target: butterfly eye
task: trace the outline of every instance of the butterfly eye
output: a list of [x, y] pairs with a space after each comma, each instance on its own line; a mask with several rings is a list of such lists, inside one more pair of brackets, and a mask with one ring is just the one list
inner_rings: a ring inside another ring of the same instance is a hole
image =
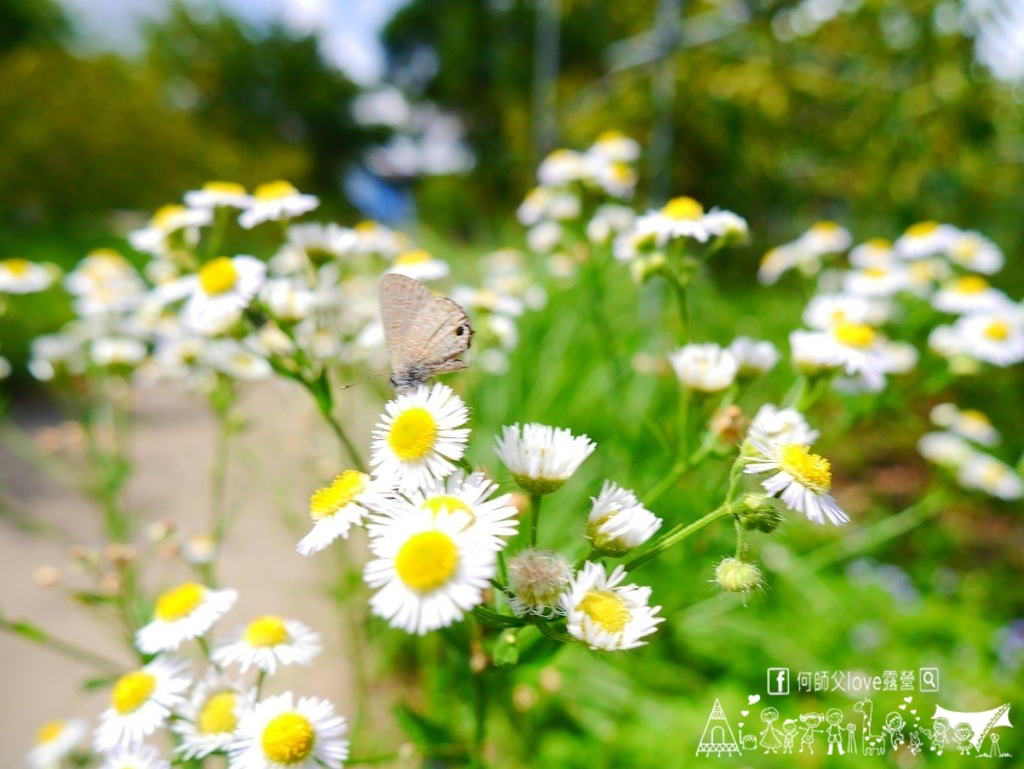
[[464, 326], [459, 326], [454, 332], [456, 336], [463, 336], [466, 330]]

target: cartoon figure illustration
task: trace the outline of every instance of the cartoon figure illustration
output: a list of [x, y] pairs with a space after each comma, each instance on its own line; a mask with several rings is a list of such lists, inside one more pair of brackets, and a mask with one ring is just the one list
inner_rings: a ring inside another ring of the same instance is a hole
[[953, 729], [953, 737], [957, 744], [957, 747], [962, 756], [970, 753], [973, 747], [971, 741], [974, 736], [973, 728], [967, 723], [960, 723]]
[[783, 724], [784, 742], [783, 753], [793, 753], [795, 736], [798, 729], [798, 724], [796, 720], [792, 719], [787, 719]]
[[989, 757], [1009, 757], [1010, 754], [1001, 752], [999, 745], [999, 735], [994, 733], [990, 734], [990, 742], [991, 744], [989, 753]]
[[916, 755], [921, 752], [923, 746], [919, 731], [915, 731], [910, 734], [909, 739], [909, 744], [908, 748], [913, 755]]
[[[1005, 703], [989, 710], [964, 712], [948, 710], [936, 704], [935, 713], [932, 717], [937, 726], [939, 720], [945, 720], [947, 736], [950, 730], [948, 726], [965, 724], [970, 727], [972, 734], [970, 745], [973, 750], [971, 755], [983, 755], [983, 743], [999, 727], [1012, 728], [1009, 718], [1010, 703]], [[958, 741], [946, 737], [951, 744], [958, 745]]]
[[930, 738], [931, 742], [930, 751], [935, 752], [939, 756], [943, 755], [943, 751], [947, 741], [947, 737], [949, 729], [949, 723], [945, 718], [939, 717], [934, 720], [933, 729], [929, 730], [923, 727], [919, 727], [923, 733]]
[[847, 745], [846, 752], [852, 754], [857, 754], [856, 731], [856, 726], [850, 722], [847, 726]]
[[877, 734], [872, 732], [873, 701], [869, 698], [857, 702], [854, 706], [854, 711], [862, 714], [862, 721], [861, 738], [864, 755], [883, 755], [885, 747], [885, 733]]
[[837, 708], [832, 708], [825, 714], [825, 720], [828, 724], [827, 732], [828, 740], [828, 755], [832, 755], [835, 748], [837, 748], [839, 755], [844, 755], [845, 751], [842, 745], [844, 728], [840, 725], [844, 717], [843, 713]]
[[898, 750], [899, 746], [905, 742], [903, 731], [905, 723], [901, 715], [897, 711], [892, 711], [886, 717], [885, 724], [883, 730], [889, 737], [894, 751]]
[[820, 728], [824, 720], [821, 713], [813, 713], [802, 714], [799, 718], [804, 725], [804, 731], [801, 737], [801, 742], [800, 753], [804, 752], [805, 748], [813, 754], [813, 749], [814, 737], [816, 733]]
[[776, 708], [772, 707], [768, 707], [761, 711], [761, 719], [766, 725], [765, 730], [761, 732], [761, 739], [759, 743], [765, 750], [765, 754], [775, 754], [783, 744], [778, 731], [772, 724], [779, 719], [779, 714]]

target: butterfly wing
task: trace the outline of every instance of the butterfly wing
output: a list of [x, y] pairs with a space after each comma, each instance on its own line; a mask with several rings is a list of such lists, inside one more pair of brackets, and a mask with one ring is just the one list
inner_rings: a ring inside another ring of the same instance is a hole
[[467, 365], [456, 358], [469, 348], [473, 331], [468, 316], [458, 304], [447, 298], [433, 295], [423, 284], [401, 275], [388, 274], [381, 281], [381, 304], [387, 347], [393, 370], [392, 382], [397, 388], [408, 387], [422, 383], [436, 374], [463, 369]]

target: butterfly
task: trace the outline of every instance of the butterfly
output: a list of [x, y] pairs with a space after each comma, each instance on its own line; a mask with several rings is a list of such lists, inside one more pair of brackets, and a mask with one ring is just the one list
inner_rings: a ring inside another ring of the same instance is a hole
[[457, 358], [470, 347], [473, 330], [469, 319], [462, 307], [450, 299], [435, 295], [422, 283], [402, 275], [392, 273], [384, 275], [380, 284], [380, 300], [387, 350], [393, 372], [389, 380], [396, 390], [407, 389], [424, 383], [437, 374], [464, 369], [467, 365]]

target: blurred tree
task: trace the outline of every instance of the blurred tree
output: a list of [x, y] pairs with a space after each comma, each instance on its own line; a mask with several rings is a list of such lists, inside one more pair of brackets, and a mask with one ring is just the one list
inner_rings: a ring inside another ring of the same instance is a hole
[[35, 44], [62, 42], [70, 33], [70, 25], [59, 4], [51, 0], [5, 0], [0, 5], [0, 54], [7, 52], [22, 44]]
[[[787, 239], [818, 217], [840, 218], [865, 235], [894, 235], [911, 222], [932, 217], [987, 231], [1007, 247], [1020, 237], [1013, 202], [1024, 183], [1024, 108], [1008, 84], [995, 81], [974, 59], [971, 42], [956, 25], [957, 5], [951, 2], [953, 24], [926, 0], [870, 0], [855, 4], [835, 4], [833, 18], [821, 20], [805, 2], [687, 2], [680, 49], [669, 56], [676, 70], [675, 135], [671, 189], [743, 213], [766, 243]], [[531, 183], [530, 113], [534, 4], [526, 0], [480, 3], [469, 0], [412, 0], [392, 21], [384, 33], [395, 81], [415, 87], [463, 117], [482, 166], [467, 183], [474, 200], [490, 199], [493, 209], [508, 210]], [[608, 70], [617, 49], [612, 43], [650, 30], [656, 2], [562, 2], [559, 101], [560, 138], [567, 146], [584, 147], [605, 129], [616, 127], [649, 144], [652, 116], [651, 63]], [[725, 34], [701, 45], [694, 38], [710, 20], [726, 27]], [[435, 75], [417, 63], [431, 60], [437, 64]]]
[[220, 9], [203, 16], [182, 3], [174, 4], [167, 20], [152, 25], [147, 31], [147, 59], [153, 74], [166, 83], [171, 98], [205, 125], [244, 144], [256, 154], [283, 144], [302, 148], [311, 156], [307, 174], [289, 180], [307, 190], [338, 198], [339, 178], [348, 165], [358, 160], [365, 149], [385, 135], [382, 129], [368, 129], [353, 122], [349, 105], [361, 90], [321, 57], [315, 35], [298, 37], [278, 24], [253, 29]]

